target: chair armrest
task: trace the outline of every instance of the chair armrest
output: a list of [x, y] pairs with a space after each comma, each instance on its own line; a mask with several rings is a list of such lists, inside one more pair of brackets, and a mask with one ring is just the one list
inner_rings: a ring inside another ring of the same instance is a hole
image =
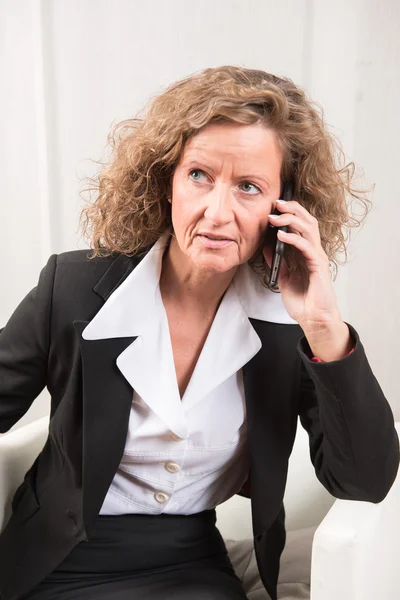
[[49, 417], [46, 416], [14, 431], [5, 434], [0, 437], [0, 531], [3, 529], [11, 513], [11, 501], [16, 490], [22, 482], [25, 474], [31, 466], [42, 449], [47, 438], [48, 432]]
[[[399, 567], [400, 545], [400, 473], [385, 499], [378, 504], [344, 500], [337, 500], [316, 531], [313, 541], [311, 571], [311, 600], [375, 600], [379, 598], [383, 600], [391, 600], [398, 597], [400, 588], [400, 571]], [[396, 423], [396, 429], [400, 434], [400, 424]]]

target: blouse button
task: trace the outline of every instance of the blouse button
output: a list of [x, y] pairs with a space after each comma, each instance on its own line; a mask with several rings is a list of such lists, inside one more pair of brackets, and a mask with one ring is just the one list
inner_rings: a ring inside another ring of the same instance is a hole
[[168, 462], [165, 464], [165, 468], [171, 473], [175, 473], [179, 471], [180, 471], [180, 466], [176, 463], [172, 462]]
[[166, 493], [162, 492], [157, 492], [155, 495], [155, 497], [156, 501], [160, 503], [164, 503], [168, 501], [169, 497]]

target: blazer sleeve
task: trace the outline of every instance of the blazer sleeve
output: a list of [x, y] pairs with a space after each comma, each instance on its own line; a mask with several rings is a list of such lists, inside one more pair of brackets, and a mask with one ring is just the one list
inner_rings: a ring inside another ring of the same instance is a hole
[[29, 292], [16, 309], [5, 326], [0, 331], [0, 433], [6, 432], [23, 416], [46, 385], [47, 379], [47, 370], [50, 336], [50, 324], [52, 295], [57, 255], [52, 255], [49, 259], [47, 265], [42, 269], [37, 286]]
[[302, 361], [299, 414], [301, 423], [309, 434], [310, 456], [318, 479], [331, 494], [337, 498], [379, 503], [386, 497], [396, 477], [399, 465], [399, 441], [394, 424], [393, 413], [371, 369], [357, 331], [347, 323], [355, 343], [353, 352], [340, 360], [329, 362], [314, 362], [309, 358], [313, 355], [304, 335], [299, 341], [298, 346]]

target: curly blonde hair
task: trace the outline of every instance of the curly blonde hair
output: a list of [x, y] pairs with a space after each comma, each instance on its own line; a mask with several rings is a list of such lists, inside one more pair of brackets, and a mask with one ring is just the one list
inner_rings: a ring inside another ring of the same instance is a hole
[[[370, 203], [363, 190], [354, 189], [351, 185], [355, 170], [353, 161], [345, 165], [345, 156], [340, 144], [325, 126], [322, 108], [307, 98], [305, 92], [289, 79], [258, 70], [231, 66], [220, 66], [195, 73], [173, 84], [150, 102], [143, 118], [133, 118], [122, 121], [113, 127], [107, 139], [112, 151], [110, 163], [99, 163], [103, 166], [84, 191], [95, 192], [95, 199], [90, 198], [81, 213], [81, 223], [84, 235], [93, 250], [92, 256], [116, 253], [135, 255], [150, 246], [166, 231], [172, 228], [170, 204], [167, 199], [173, 174], [188, 140], [209, 124], [217, 122], [230, 122], [246, 125], [260, 122], [275, 132], [283, 154], [281, 180], [293, 179], [295, 199], [318, 219], [322, 246], [337, 275], [338, 265], [347, 261], [346, 241], [351, 227], [359, 226], [368, 212]], [[299, 251], [288, 245], [285, 256], [290, 272], [304, 269]], [[261, 247], [249, 262], [255, 270], [261, 273], [265, 284], [270, 270], [263, 259]], [[350, 201], [355, 199], [363, 205], [364, 216], [356, 218], [349, 213]], [[343, 252], [345, 256], [344, 262], [338, 258]]]

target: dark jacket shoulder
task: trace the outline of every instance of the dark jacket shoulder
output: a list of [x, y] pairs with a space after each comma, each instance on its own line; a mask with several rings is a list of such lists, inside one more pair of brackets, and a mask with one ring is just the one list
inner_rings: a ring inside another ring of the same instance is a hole
[[64, 252], [56, 256], [56, 264], [54, 280], [54, 290], [64, 292], [70, 295], [73, 290], [78, 294], [84, 290], [93, 291], [105, 300], [122, 282], [137, 265], [145, 255], [148, 249], [143, 250], [139, 254], [132, 256], [119, 253], [114, 253], [107, 255], [94, 256], [91, 249]]

